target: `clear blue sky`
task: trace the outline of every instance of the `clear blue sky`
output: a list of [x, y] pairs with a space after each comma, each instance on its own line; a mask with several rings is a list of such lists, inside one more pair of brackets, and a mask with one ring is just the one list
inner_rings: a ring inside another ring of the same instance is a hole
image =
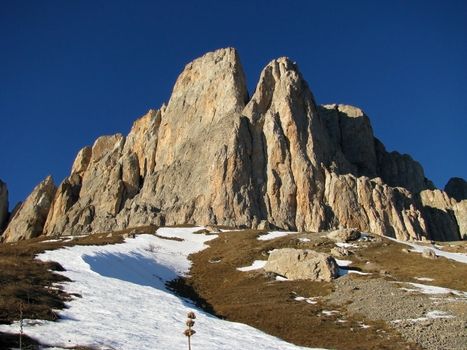
[[250, 93], [254, 89], [261, 70], [271, 59], [286, 55], [296, 61], [319, 103], [344, 103], [359, 106], [370, 116], [376, 136], [384, 142], [388, 149], [410, 154], [424, 166], [426, 175], [441, 188], [451, 176], [467, 177], [467, 1], [442, 0], [436, 1], [204, 1], [98, 1], [0, 0], [0, 178], [9, 185], [11, 206], [27, 196], [36, 184], [51, 173], [58, 184], [68, 173], [77, 151], [101, 135], [119, 132], [126, 134], [137, 117], [167, 101], [176, 78], [186, 63], [210, 50], [230, 46], [238, 48], [247, 77]]

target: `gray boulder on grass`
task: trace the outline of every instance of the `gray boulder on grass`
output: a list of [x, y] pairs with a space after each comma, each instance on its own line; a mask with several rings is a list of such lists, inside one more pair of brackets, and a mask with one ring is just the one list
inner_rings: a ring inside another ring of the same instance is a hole
[[346, 242], [358, 240], [361, 236], [361, 234], [358, 230], [352, 229], [339, 229], [328, 233], [327, 237], [332, 240], [336, 242]]
[[287, 248], [276, 249], [271, 252], [264, 268], [265, 271], [275, 273], [283, 276], [291, 280], [307, 279], [315, 281], [330, 281], [338, 276], [338, 266], [334, 258], [328, 254], [320, 253], [310, 250]]

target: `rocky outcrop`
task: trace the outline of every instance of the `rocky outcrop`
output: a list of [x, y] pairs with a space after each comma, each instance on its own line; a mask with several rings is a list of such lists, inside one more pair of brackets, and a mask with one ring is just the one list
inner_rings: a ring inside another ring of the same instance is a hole
[[92, 148], [88, 146], [86, 146], [79, 151], [72, 166], [71, 174], [76, 174], [81, 177], [83, 175], [87, 168], [90, 162], [92, 153]]
[[[136, 166], [139, 170], [139, 174], [143, 179], [148, 175], [154, 172], [156, 156], [158, 133], [161, 121], [161, 116], [165, 110], [165, 105], [159, 110], [150, 109], [147, 114], [146, 114], [134, 122], [131, 130], [126, 140], [123, 152], [124, 155], [129, 155], [134, 154], [134, 158], [137, 162]], [[136, 183], [136, 179], [129, 182]], [[127, 162], [128, 166], [131, 162]]]
[[[351, 173], [357, 176], [377, 177], [378, 171], [377, 157], [374, 142], [373, 130], [369, 119], [362, 110], [356, 107], [345, 105], [330, 104], [318, 107], [320, 114], [323, 118], [328, 133], [332, 141], [333, 148], [331, 158], [333, 162], [338, 165], [334, 169], [342, 173]], [[338, 152], [342, 153], [344, 157], [340, 156]]]
[[56, 187], [51, 177], [49, 176], [33, 189], [33, 191], [24, 202], [19, 209], [15, 211], [2, 237], [3, 242], [10, 242], [32, 238], [36, 237], [42, 233], [44, 224], [53, 200], [56, 189]]
[[432, 239], [441, 241], [448, 240], [458, 240], [467, 237], [467, 200], [463, 200], [458, 203], [454, 198], [449, 197], [447, 193], [440, 190], [425, 190], [420, 193], [420, 197], [423, 207], [424, 215], [427, 219], [428, 227], [428, 233]]
[[168, 104], [151, 111], [136, 121], [127, 137], [119, 134], [98, 138], [92, 147], [85, 147], [78, 153], [69, 176], [59, 186], [46, 217], [44, 232], [49, 235], [77, 234], [112, 230], [144, 225], [207, 224], [235, 227], [274, 228], [304, 231], [319, 231], [346, 228], [404, 239], [457, 239], [465, 227], [465, 205], [461, 202], [449, 199], [429, 200], [433, 185], [425, 178], [422, 167], [408, 156], [386, 151], [384, 147], [374, 136], [369, 119], [361, 109], [345, 105], [318, 105], [295, 63], [286, 58], [273, 59], [263, 70], [253, 96], [249, 99], [245, 78], [237, 52], [230, 47], [206, 54], [187, 65], [177, 80]]
[[177, 80], [161, 122], [159, 130], [154, 173], [144, 184], [140, 198], [155, 207], [163, 209], [166, 224], [186, 223], [213, 224], [220, 223], [231, 226], [250, 225], [257, 210], [249, 175], [251, 171], [249, 133], [246, 122], [240, 117], [248, 96], [244, 74], [236, 51], [229, 48], [210, 53], [188, 64]]
[[371, 178], [379, 177], [387, 184], [393, 187], [403, 187], [416, 194], [425, 189], [434, 189], [434, 185], [425, 178], [423, 169], [419, 163], [415, 161], [408, 155], [402, 155], [397, 152], [387, 152], [383, 144], [374, 136], [370, 120], [362, 110], [354, 106], [331, 104], [318, 107], [333, 145], [331, 158], [334, 165], [333, 170], [341, 174], [351, 173], [356, 176], [365, 176]]
[[7, 222], [9, 214], [8, 209], [9, 205], [8, 198], [8, 191], [6, 183], [0, 180], [0, 235]]
[[243, 113], [249, 120], [252, 143], [252, 161], [254, 165], [252, 175], [256, 190], [256, 196], [259, 207], [259, 216], [265, 219], [275, 226], [288, 229], [309, 230], [317, 231], [322, 227], [326, 213], [320, 202], [324, 189], [324, 177], [318, 166], [324, 161], [329, 146], [324, 127], [317, 112], [313, 97], [295, 64], [286, 58], [272, 61], [263, 71], [255, 92]]
[[361, 233], [357, 230], [351, 229], [338, 229], [340, 230], [335, 230], [328, 233], [327, 236], [330, 239], [336, 242], [343, 242], [343, 243], [357, 240], [361, 237]]
[[290, 280], [295, 280], [306, 279], [314, 281], [325, 281], [329, 282], [338, 276], [338, 266], [335, 260], [332, 256], [323, 253], [319, 253], [311, 250], [296, 249], [290, 248], [284, 248], [282, 249], [276, 249], [271, 252], [266, 263], [264, 270], [268, 272], [272, 272], [285, 277]]
[[49, 234], [53, 232], [57, 232], [56, 228], [59, 227], [62, 229], [64, 225], [63, 220], [67, 219], [67, 214], [70, 208], [78, 201], [81, 184], [81, 177], [77, 173], [73, 173], [70, 177], [66, 179], [61, 183], [56, 192], [46, 219], [43, 230], [45, 234]]
[[316, 231], [340, 227], [350, 227], [403, 239], [419, 239], [427, 235], [425, 223], [418, 207], [409, 191], [390, 187], [383, 184], [380, 179], [371, 180], [367, 177], [357, 177], [365, 174], [375, 177], [379, 168], [372, 130], [368, 119], [359, 108], [341, 105], [328, 105], [317, 109], [314, 99], [296, 65], [285, 57], [272, 62], [263, 70], [255, 93], [242, 113], [249, 118], [252, 141], [253, 182], [256, 189], [261, 218], [265, 218], [275, 226], [295, 230]]
[[432, 182], [425, 177], [423, 169], [420, 164], [412, 159], [409, 155], [396, 152], [387, 152], [383, 144], [379, 140], [375, 139], [376, 151], [378, 161], [379, 175], [386, 184], [395, 187], [403, 187], [414, 193], [417, 193], [426, 189], [433, 189], [435, 188]]
[[352, 175], [339, 175], [326, 171], [325, 200], [324, 204], [328, 211], [328, 223], [330, 227], [354, 228], [360, 231], [383, 235], [403, 240], [414, 239], [422, 239], [428, 236], [425, 220], [418, 202], [409, 191], [403, 188], [393, 188], [382, 183], [380, 179], [370, 179], [366, 177], [356, 177]]
[[444, 189], [444, 190], [450, 197], [455, 199], [460, 202], [467, 199], [467, 181], [461, 178], [455, 177], [454, 177], [449, 180]]

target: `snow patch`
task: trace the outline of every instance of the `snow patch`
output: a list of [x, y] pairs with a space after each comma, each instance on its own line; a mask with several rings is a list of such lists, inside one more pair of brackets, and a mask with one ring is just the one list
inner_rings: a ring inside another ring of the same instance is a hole
[[350, 274], [366, 275], [370, 275], [373, 273], [369, 273], [356, 270], [348, 270], [346, 271]]
[[415, 289], [409, 288], [401, 288], [408, 291], [412, 291], [419, 292], [423, 294], [433, 295], [434, 294], [451, 294], [467, 298], [467, 292], [452, 289], [441, 287], [429, 285], [408, 282], [407, 284], [412, 286], [416, 288]]
[[[288, 350], [305, 348], [293, 345], [249, 326], [219, 319], [197, 308], [189, 301], [175, 295], [167, 289], [165, 282], [188, 272], [191, 263], [188, 259], [188, 255], [199, 251], [207, 247], [206, 243], [217, 236], [192, 233], [198, 228], [162, 228], [157, 231], [158, 236], [181, 237], [183, 241], [174, 240], [143, 234], [119, 244], [98, 246], [75, 246], [45, 252], [37, 257], [43, 261], [54, 261], [60, 263], [66, 271], [60, 273], [73, 281], [60, 284], [67, 293], [79, 293], [82, 298], [76, 298], [67, 303], [67, 308], [57, 311], [61, 320], [55, 322], [36, 320], [25, 320], [25, 333], [41, 342], [57, 349], [80, 345], [101, 349], [138, 350], [153, 350], [155, 345], [159, 349], [186, 349], [186, 337], [182, 334], [187, 312], [194, 309], [197, 317], [195, 327], [197, 333], [192, 339], [193, 348], [209, 350], [220, 349], [248, 349], [254, 345], [255, 350], [278, 349]], [[18, 322], [11, 325], [0, 325], [0, 332], [17, 332], [19, 328]], [[158, 248], [154, 253], [148, 249], [151, 245]]]
[[271, 240], [289, 235], [298, 233], [299, 232], [283, 231], [271, 231], [266, 234], [258, 236], [258, 240], [264, 241]]
[[[406, 319], [404, 320], [406, 321], [415, 322], [413, 323], [418, 322], [427, 321], [431, 319], [441, 319], [454, 318], [454, 316], [449, 314], [446, 312], [437, 310], [433, 310], [426, 313], [425, 316], [417, 318], [410, 319]], [[403, 321], [405, 321], [403, 320], [400, 319], [392, 321], [392, 323], [399, 323]]]
[[245, 272], [246, 271], [250, 271], [260, 269], [264, 267], [266, 265], [267, 261], [265, 260], [256, 260], [249, 266], [241, 267], [237, 268], [237, 270]]
[[304, 301], [310, 304], [317, 304], [317, 301], [318, 297], [310, 297], [308, 298], [300, 296], [298, 296], [294, 298], [294, 300], [299, 301]]
[[438, 246], [431, 246], [431, 247], [423, 245], [418, 244], [413, 242], [402, 241], [389, 237], [385, 237], [393, 241], [410, 246], [412, 247], [414, 252], [421, 253], [423, 252], [423, 250], [428, 248], [434, 251], [437, 256], [441, 256], [452, 260], [466, 264], [467, 264], [467, 254], [447, 252], [441, 250], [436, 247]]
[[358, 246], [354, 244], [350, 243], [340, 242], [338, 242], [334, 244], [337, 245], [335, 246], [342, 248], [357, 248]]
[[352, 264], [352, 261], [348, 260], [345, 260], [335, 259], [336, 263], [341, 267], [344, 267], [348, 266]]
[[326, 316], [331, 316], [339, 313], [339, 311], [335, 310], [322, 310], [322, 312], [321, 313]]
[[413, 278], [419, 281], [434, 281], [434, 279], [425, 277], [417, 277]]
[[278, 276], [280, 275], [276, 276], [276, 281], [288, 281], [288, 279], [286, 277], [282, 276]]

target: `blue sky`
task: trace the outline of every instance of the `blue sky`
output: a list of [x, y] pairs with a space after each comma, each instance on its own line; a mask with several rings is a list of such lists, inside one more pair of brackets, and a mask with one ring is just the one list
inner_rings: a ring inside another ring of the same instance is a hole
[[186, 63], [208, 51], [223, 47], [232, 46], [238, 48], [247, 77], [250, 93], [254, 90], [261, 69], [272, 59], [285, 55], [297, 62], [318, 103], [343, 103], [359, 106], [370, 116], [376, 136], [381, 139], [388, 149], [410, 154], [423, 165], [426, 175], [441, 188], [451, 176], [467, 177], [466, 153], [467, 149], [467, 1], [461, 1], [252, 1], [99, 1], [0, 0], [0, 178], [8, 184], [11, 206], [28, 195], [35, 185], [50, 173], [58, 184], [69, 172], [73, 160], [79, 148], [91, 144], [100, 135], [128, 132], [133, 121], [151, 108], [156, 108], [169, 98], [174, 82]]

